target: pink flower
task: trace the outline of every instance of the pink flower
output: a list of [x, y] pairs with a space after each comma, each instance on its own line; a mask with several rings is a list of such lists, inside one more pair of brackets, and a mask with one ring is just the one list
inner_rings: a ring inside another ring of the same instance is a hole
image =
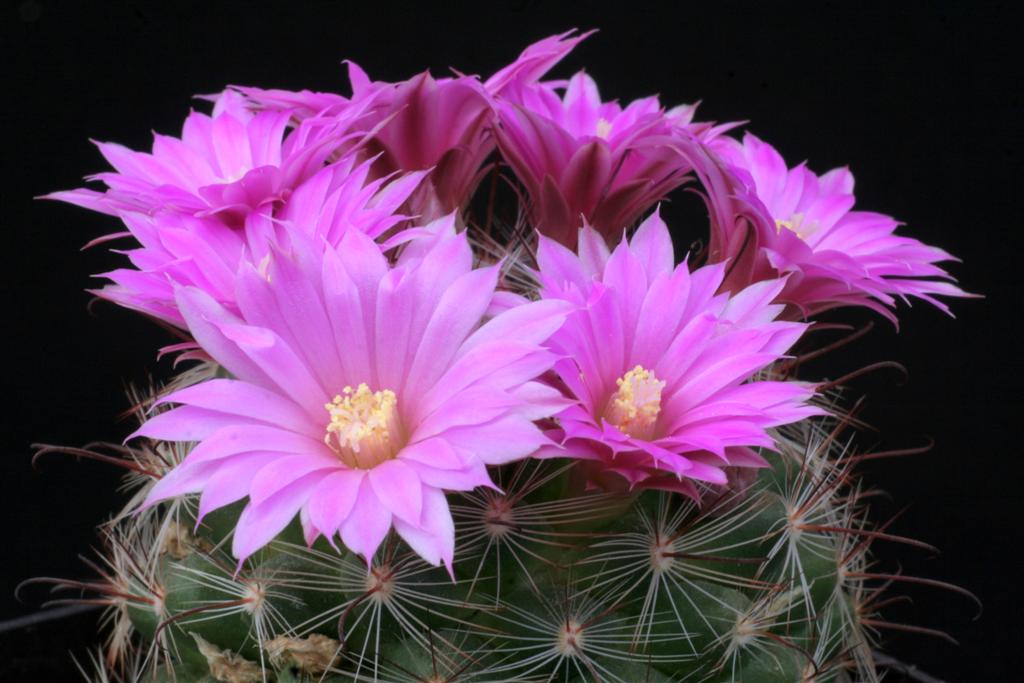
[[249, 212], [240, 228], [231, 228], [213, 215], [198, 217], [171, 211], [153, 213], [125, 212], [122, 217], [129, 235], [140, 245], [124, 252], [131, 262], [132, 268], [121, 268], [102, 275], [113, 283], [93, 292], [98, 296], [178, 326], [184, 326], [185, 322], [177, 306], [175, 288], [182, 285], [197, 287], [230, 311], [236, 313], [235, 280], [242, 261], [257, 265], [264, 262], [274, 244], [287, 244], [289, 234], [301, 234], [324, 246], [337, 246], [347, 231], [358, 231], [377, 239], [407, 218], [398, 211], [421, 181], [424, 174], [411, 174], [391, 179], [369, 180], [371, 160], [358, 164], [352, 155], [322, 169], [294, 191], [273, 217], [263, 212]]
[[[197, 217], [213, 216], [232, 227], [240, 227], [250, 213], [269, 210], [285, 200], [295, 188], [318, 171], [351, 124], [351, 119], [336, 117], [328, 121], [311, 119], [286, 135], [289, 113], [282, 111], [250, 112], [237, 92], [226, 91], [216, 99], [212, 117], [193, 111], [185, 121], [181, 138], [155, 134], [152, 153], [136, 152], [114, 143], [96, 143], [103, 155], [116, 171], [97, 174], [89, 179], [104, 181], [108, 190], [99, 192], [86, 188], [50, 194], [48, 198], [61, 200], [111, 215], [123, 216], [129, 212], [151, 214], [162, 211]], [[358, 111], [352, 108], [346, 115], [357, 119]]]
[[[397, 172], [431, 170], [430, 178], [411, 199], [411, 211], [427, 222], [463, 207], [478, 182], [481, 165], [493, 148], [493, 140], [489, 130], [493, 116], [489, 95], [476, 78], [462, 76], [437, 80], [427, 71], [400, 83], [373, 82], [357, 64], [348, 62], [348, 71], [353, 93], [351, 98], [326, 93], [298, 92], [241, 87], [236, 89], [246, 96], [251, 106], [264, 111], [287, 110], [301, 123], [312, 117], [326, 121], [334, 117], [353, 119], [352, 109], [359, 111], [357, 128], [368, 136], [360, 141], [364, 158], [374, 158], [374, 177], [384, 177]], [[353, 148], [349, 140], [342, 151]]]
[[693, 107], [681, 107], [666, 113], [655, 96], [641, 99], [622, 107], [616, 101], [602, 102], [594, 79], [580, 71], [567, 82], [511, 82], [496, 99], [499, 115], [498, 144], [501, 152], [527, 190], [530, 199], [532, 224], [541, 232], [572, 248], [579, 228], [584, 220], [609, 240], [614, 240], [657, 201], [688, 180], [687, 172], [691, 170], [686, 154], [679, 151], [697, 145], [696, 135], [713, 135], [723, 130], [692, 123]]
[[608, 486], [618, 479], [628, 485], [674, 489], [696, 498], [694, 481], [725, 484], [727, 466], [756, 467], [765, 463], [750, 447], [774, 447], [768, 428], [791, 423], [821, 411], [807, 404], [814, 388], [798, 382], [754, 381], [754, 376], [784, 355], [807, 327], [801, 323], [774, 321], [784, 307], [771, 303], [785, 284], [781, 281], [762, 282], [730, 296], [718, 293], [724, 273], [724, 265], [708, 266], [690, 273], [685, 264], [673, 268], [673, 249], [667, 228], [656, 212], [641, 225], [630, 243], [624, 239], [611, 254], [599, 234], [587, 226], [579, 232], [578, 255], [542, 236], [537, 259], [543, 299], [571, 301], [579, 307], [548, 343], [562, 357], [553, 368], [568, 394], [578, 402], [557, 415], [564, 450], [544, 449], [542, 456], [570, 455], [582, 459], [593, 484]]
[[269, 111], [288, 111], [298, 122], [313, 117], [328, 119], [333, 116], [353, 117], [347, 112], [354, 107], [369, 113], [360, 116], [358, 128], [371, 134], [363, 153], [375, 157], [374, 174], [379, 177], [394, 173], [432, 169], [429, 182], [421, 186], [411, 201], [412, 212], [426, 222], [463, 208], [480, 180], [483, 162], [494, 149], [493, 128], [495, 116], [491, 97], [511, 86], [533, 83], [590, 33], [573, 37], [572, 31], [537, 42], [527, 48], [515, 62], [497, 72], [482, 85], [476, 77], [458, 74], [454, 77], [435, 79], [428, 71], [398, 83], [372, 81], [355, 62], [347, 62], [352, 92], [351, 99], [337, 94], [306, 91], [295, 92], [236, 86], [254, 108]]
[[482, 164], [495, 146], [490, 130], [494, 116], [489, 96], [475, 77], [461, 77], [435, 80], [427, 71], [399, 84], [372, 83], [356, 65], [350, 63], [350, 76], [353, 86], [353, 99], [356, 103], [365, 98], [373, 98], [374, 115], [363, 123], [366, 127], [380, 126], [366, 146], [367, 154], [379, 154], [374, 169], [379, 176], [396, 172], [432, 169], [429, 179], [413, 203], [413, 211], [426, 221], [459, 210], [467, 203], [480, 178]]
[[233, 536], [233, 552], [240, 561], [271, 540], [298, 514], [308, 541], [339, 536], [349, 549], [370, 559], [391, 528], [427, 561], [451, 566], [455, 533], [444, 493], [492, 485], [486, 466], [524, 458], [548, 441], [532, 421], [548, 416], [565, 404], [558, 393], [533, 380], [550, 367], [554, 356], [540, 345], [562, 322], [569, 305], [558, 301], [528, 303], [485, 320], [495, 292], [498, 267], [475, 269], [466, 236], [450, 231], [422, 241], [392, 268], [374, 242], [359, 231], [346, 232], [337, 251], [318, 252], [300, 243], [291, 254], [273, 251], [265, 272], [243, 265], [237, 283], [238, 317], [196, 287], [178, 287], [178, 304], [197, 342], [236, 378], [207, 381], [174, 393], [165, 400], [180, 406], [150, 419], [137, 433], [161, 440], [198, 442], [186, 459], [155, 486], [147, 503], [200, 491], [199, 515], [249, 496]]
[[854, 210], [853, 177], [847, 168], [837, 168], [819, 177], [802, 164], [790, 169], [774, 148], [748, 133], [741, 142], [722, 136], [712, 144], [738, 179], [733, 190], [757, 211], [748, 213], [749, 222], [721, 221], [713, 224], [710, 254], [712, 262], [729, 260], [732, 265], [724, 288], [734, 291], [756, 281], [787, 276], [786, 283], [777, 300], [788, 305], [787, 318], [805, 318], [831, 308], [850, 305], [866, 306], [896, 322], [891, 310], [897, 298], [918, 297], [949, 313], [948, 307], [933, 295], [968, 296], [937, 263], [955, 259], [945, 251], [893, 233], [900, 223], [882, 214]]

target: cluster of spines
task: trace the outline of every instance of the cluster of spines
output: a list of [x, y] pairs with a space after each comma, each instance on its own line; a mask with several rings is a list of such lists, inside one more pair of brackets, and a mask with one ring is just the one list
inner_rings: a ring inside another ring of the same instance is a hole
[[[437, 682], [540, 681], [878, 681], [872, 650], [879, 630], [896, 627], [878, 617], [884, 588], [907, 577], [874, 572], [868, 553], [871, 540], [906, 540], [868, 526], [863, 492], [852, 471], [857, 460], [844, 433], [851, 420], [806, 421], [777, 435], [780, 450], [753, 484], [716, 497], [710, 490], [701, 505], [680, 495], [651, 491], [625, 496], [580, 492], [572, 466], [556, 462], [521, 462], [495, 473], [500, 490], [480, 490], [452, 498], [459, 541], [455, 578], [425, 563], [392, 537], [370, 562], [320, 541], [307, 547], [296, 524], [239, 567], [226, 550], [238, 506], [215, 512], [196, 525], [196, 501], [187, 497], [137, 513], [125, 510], [102, 528], [103, 548], [98, 561], [89, 561], [98, 578], [87, 582], [43, 580], [107, 607], [105, 654], [95, 658], [98, 680], [323, 681]], [[185, 455], [165, 444], [149, 443], [130, 448], [63, 449], [66, 453], [123, 464], [131, 486], [144, 491]]]

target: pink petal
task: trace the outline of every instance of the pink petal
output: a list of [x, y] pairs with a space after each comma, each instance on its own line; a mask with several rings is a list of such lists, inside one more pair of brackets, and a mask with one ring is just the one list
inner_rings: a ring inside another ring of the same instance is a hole
[[203, 489], [200, 500], [197, 521], [202, 519], [210, 512], [248, 496], [250, 483], [259, 469], [280, 457], [277, 453], [255, 452], [237, 456], [217, 464], [216, 472], [210, 477]]
[[361, 484], [365, 476], [365, 471], [341, 469], [322, 478], [310, 495], [308, 509], [311, 523], [326, 537], [331, 538], [350, 514], [356, 502]]
[[318, 473], [322, 479], [332, 471], [344, 467], [338, 459], [324, 453], [310, 453], [280, 457], [258, 470], [252, 480], [249, 494], [251, 503], [259, 505], [293, 482], [307, 475]]
[[215, 412], [232, 414], [287, 428], [296, 432], [314, 433], [323, 427], [309, 418], [306, 412], [282, 395], [242, 381], [229, 379], [212, 379], [175, 392], [161, 399], [157, 404], [180, 403]]
[[342, 522], [340, 530], [343, 543], [352, 551], [363, 556], [366, 560], [369, 567], [374, 555], [386, 536], [392, 524], [392, 514], [376, 497], [368, 477], [364, 477], [360, 484], [356, 500], [347, 518]]
[[393, 459], [384, 462], [369, 470], [367, 475], [377, 498], [384, 507], [392, 512], [396, 518], [413, 525], [419, 525], [422, 510], [421, 489], [421, 482], [415, 471], [399, 459]]
[[675, 263], [674, 249], [667, 225], [660, 217], [660, 209], [656, 209], [654, 213], [650, 216], [639, 226], [630, 243], [630, 248], [643, 264], [649, 280], [653, 280], [656, 275], [663, 274], [667, 275], [672, 273]]
[[455, 543], [454, 524], [444, 493], [436, 489], [424, 487], [422, 496], [423, 506], [421, 523], [416, 527], [399, 519], [395, 519], [395, 528], [398, 533], [414, 551], [430, 564], [437, 565], [443, 563], [451, 574]]
[[241, 514], [235, 527], [232, 548], [232, 553], [240, 562], [275, 538], [295, 517], [308, 498], [311, 490], [320, 480], [320, 474], [313, 473], [290, 484], [259, 505], [249, 503]]
[[225, 336], [221, 329], [222, 325], [240, 323], [239, 319], [228, 312], [208, 294], [194, 287], [184, 287], [176, 290], [176, 300], [190, 331], [200, 346], [229, 371], [238, 378], [273, 390], [277, 388], [262, 369]]

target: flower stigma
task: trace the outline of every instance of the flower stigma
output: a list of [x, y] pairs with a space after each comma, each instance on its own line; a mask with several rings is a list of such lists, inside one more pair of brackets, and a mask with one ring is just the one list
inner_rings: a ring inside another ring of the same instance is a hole
[[324, 440], [347, 466], [357, 469], [370, 469], [395, 456], [400, 446], [401, 427], [397, 410], [397, 397], [391, 389], [371, 392], [366, 383], [362, 383], [355, 389], [348, 385], [324, 407], [330, 415]]
[[657, 379], [653, 371], [645, 369], [639, 364], [615, 381], [618, 387], [607, 406], [604, 417], [621, 431], [630, 436], [647, 439], [651, 437], [658, 416], [661, 410], [662, 391], [667, 383]]
[[787, 220], [775, 219], [776, 232], [780, 234], [783, 229], [788, 230], [804, 241], [817, 227], [817, 223], [813, 221], [805, 225], [804, 222], [805, 216], [801, 213], [795, 213]]

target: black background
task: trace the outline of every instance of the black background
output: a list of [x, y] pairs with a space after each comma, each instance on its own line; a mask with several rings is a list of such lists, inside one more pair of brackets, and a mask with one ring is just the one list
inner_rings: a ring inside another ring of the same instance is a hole
[[[120, 440], [131, 428], [118, 417], [125, 406], [122, 384], [170, 372], [153, 351], [170, 337], [142, 318], [104, 303], [87, 312], [89, 277], [120, 262], [102, 249], [78, 252], [87, 239], [115, 230], [114, 219], [31, 197], [80, 185], [80, 176], [105, 168], [89, 137], [148, 150], [150, 129], [177, 135], [193, 94], [219, 91], [226, 83], [325, 90], [345, 89], [340, 59], [353, 58], [376, 79], [399, 80], [427, 67], [440, 75], [448, 66], [486, 75], [511, 60], [529, 42], [572, 27], [599, 28], [557, 71], [564, 75], [586, 64], [607, 97], [626, 100], [658, 91], [667, 105], [702, 99], [701, 119], [744, 120], [793, 162], [806, 158], [817, 171], [848, 163], [858, 178], [858, 206], [896, 215], [908, 224], [906, 232], [957, 254], [964, 263], [951, 265], [964, 287], [987, 298], [953, 302], [955, 321], [922, 304], [902, 311], [899, 334], [882, 320], [869, 338], [811, 368], [831, 378], [876, 360], [897, 360], [908, 367], [909, 382], [885, 371], [856, 381], [853, 389], [869, 394], [864, 416], [879, 430], [860, 436], [862, 447], [899, 448], [936, 440], [930, 454], [875, 462], [865, 470], [869, 482], [891, 495], [876, 506], [879, 520], [911, 504], [890, 531], [927, 540], [943, 549], [940, 555], [879, 543], [880, 568], [955, 582], [977, 593], [986, 605], [979, 620], [969, 601], [941, 591], [907, 588], [913, 602], [889, 612], [897, 620], [947, 631], [963, 644], [958, 648], [922, 636], [886, 634], [890, 653], [946, 680], [1020, 681], [1024, 622], [1022, 542], [1021, 354], [1022, 198], [1020, 190], [1022, 73], [1014, 63], [1022, 41], [1021, 14], [1009, 3], [820, 3], [755, 9], [754, 3], [628, 3], [574, 10], [536, 1], [439, 8], [425, 3], [288, 3], [261, 10], [241, 3], [149, 2], [60, 3], [35, 1], [5, 4], [0, 20], [2, 91], [0, 213], [4, 399], [0, 461], [0, 620], [32, 612], [46, 596], [36, 588], [14, 601], [14, 584], [33, 575], [85, 576], [76, 554], [89, 552], [94, 526], [118, 504], [117, 473], [95, 463], [76, 464], [54, 457], [33, 471], [29, 463], [31, 441], [82, 444], [96, 439]], [[64, 650], [80, 652], [92, 639], [88, 617], [0, 638], [0, 678], [75, 681]], [[701, 227], [678, 210], [679, 240], [698, 239]]]

